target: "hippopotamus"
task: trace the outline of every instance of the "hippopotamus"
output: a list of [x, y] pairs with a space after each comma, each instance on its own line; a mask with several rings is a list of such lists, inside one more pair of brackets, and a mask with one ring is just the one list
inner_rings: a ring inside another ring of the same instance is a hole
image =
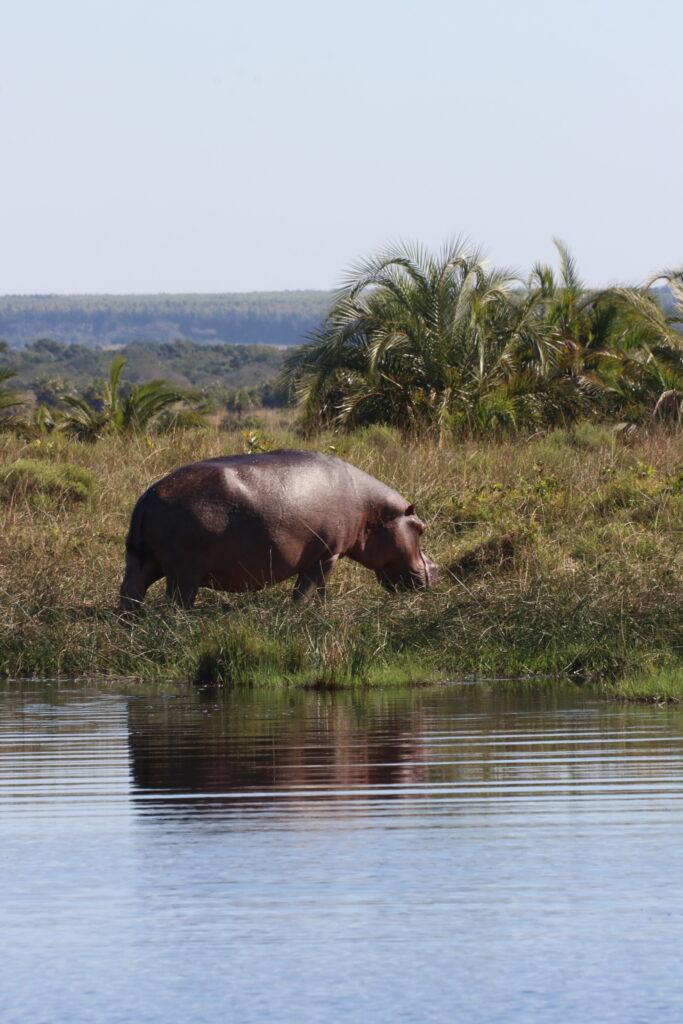
[[180, 467], [148, 488], [135, 504], [127, 537], [125, 573], [121, 588], [121, 610], [128, 613], [139, 608], [151, 583], [165, 576], [168, 598], [183, 607], [191, 607], [201, 586], [232, 592], [253, 591], [297, 575], [293, 596], [298, 603], [324, 593], [327, 578], [340, 557], [346, 556], [373, 571], [381, 585], [390, 590], [431, 587], [438, 567], [421, 552], [420, 541], [426, 526], [415, 513], [415, 506], [390, 487], [338, 457], [312, 451], [280, 450], [272, 452], [213, 458]]

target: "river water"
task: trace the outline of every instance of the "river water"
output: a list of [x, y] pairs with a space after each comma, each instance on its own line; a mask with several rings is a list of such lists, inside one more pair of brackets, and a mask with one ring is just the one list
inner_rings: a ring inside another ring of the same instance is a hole
[[6, 684], [0, 690], [0, 844], [2, 940], [0, 963], [0, 1018], [4, 1024], [223, 1022], [309, 1024], [409, 1022], [680, 1023], [683, 1013], [683, 712], [598, 702], [575, 689], [522, 693], [463, 687], [397, 692], [122, 695], [111, 689]]

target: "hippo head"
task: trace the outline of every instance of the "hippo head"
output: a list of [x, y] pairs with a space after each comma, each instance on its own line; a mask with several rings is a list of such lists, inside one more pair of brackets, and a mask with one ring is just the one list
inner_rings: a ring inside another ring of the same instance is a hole
[[375, 572], [379, 582], [388, 590], [428, 589], [436, 583], [437, 566], [422, 553], [420, 541], [426, 527], [416, 514], [414, 505], [408, 505], [402, 513], [382, 517], [377, 523], [369, 525], [361, 549], [356, 555], [358, 561]]

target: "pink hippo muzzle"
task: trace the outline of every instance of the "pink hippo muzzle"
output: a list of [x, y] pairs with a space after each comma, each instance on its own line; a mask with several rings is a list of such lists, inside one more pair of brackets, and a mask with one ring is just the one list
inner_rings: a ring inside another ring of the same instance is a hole
[[420, 562], [414, 566], [397, 568], [388, 566], [376, 574], [379, 582], [385, 589], [393, 591], [426, 590], [435, 586], [438, 576], [438, 565], [421, 554]]

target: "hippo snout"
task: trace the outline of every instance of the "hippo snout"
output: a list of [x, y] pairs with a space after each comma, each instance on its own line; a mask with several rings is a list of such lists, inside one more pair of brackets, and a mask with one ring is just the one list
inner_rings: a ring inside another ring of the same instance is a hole
[[420, 589], [429, 589], [435, 586], [437, 581], [439, 572], [437, 564], [424, 557], [424, 566], [420, 568], [422, 571], [417, 574], [417, 582], [412, 585]]
[[425, 563], [427, 575], [426, 588], [431, 588], [435, 586], [438, 580], [439, 574], [439, 569], [438, 565], [429, 559], [425, 559]]
[[413, 568], [395, 572], [387, 570], [377, 574], [378, 580], [382, 586], [391, 591], [427, 590], [435, 586], [438, 576], [438, 565], [425, 557], [421, 563]]

